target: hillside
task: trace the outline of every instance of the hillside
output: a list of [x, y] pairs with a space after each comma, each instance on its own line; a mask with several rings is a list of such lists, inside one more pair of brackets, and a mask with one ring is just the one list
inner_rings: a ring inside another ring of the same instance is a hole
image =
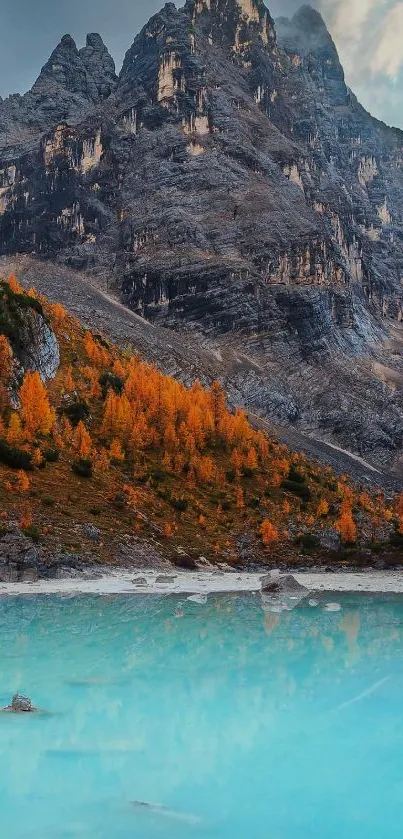
[[[202, 567], [209, 563], [244, 567], [253, 563], [319, 563], [333, 551], [334, 563], [369, 563], [381, 555], [390, 563], [400, 563], [403, 501], [351, 485], [346, 477], [340, 478], [251, 427], [242, 410], [228, 411], [225, 394], [217, 381], [208, 390], [196, 382], [187, 388], [129, 351], [123, 352], [100, 335], [89, 332], [59, 304], [50, 304], [32, 289], [25, 294], [14, 276], [0, 283], [0, 499], [3, 560], [12, 531], [17, 525], [36, 546], [45, 565], [56, 561], [67, 566], [83, 560], [111, 564], [124, 561], [134, 564], [173, 562], [184, 567]], [[46, 346], [46, 365], [41, 364]]]
[[[201, 2], [189, 0], [181, 10], [169, 2], [134, 39], [118, 77], [102, 38], [92, 33], [81, 50], [67, 34], [57, 46], [26, 96], [12, 96], [0, 103], [0, 255], [30, 254], [57, 266], [84, 271], [93, 283], [113, 290], [142, 318], [167, 328], [167, 354], [174, 332], [202, 354], [206, 346], [223, 364], [218, 376], [230, 393], [231, 402], [290, 429], [354, 452], [376, 467], [402, 472], [403, 409], [402, 316], [403, 223], [402, 132], [385, 126], [365, 112], [347, 86], [334, 43], [319, 14], [305, 5], [291, 20], [274, 21], [261, 0]], [[180, 372], [191, 363], [191, 348]], [[172, 370], [179, 361], [172, 353]]]

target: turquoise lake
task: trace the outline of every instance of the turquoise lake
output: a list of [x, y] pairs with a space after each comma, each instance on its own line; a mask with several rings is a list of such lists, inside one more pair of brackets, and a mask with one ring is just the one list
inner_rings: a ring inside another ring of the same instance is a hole
[[[0, 704], [7, 705], [16, 690], [28, 694], [46, 714], [34, 715], [0, 714], [0, 834], [8, 839], [130, 839], [214, 839], [387, 839], [401, 836], [403, 799], [403, 598], [387, 596], [320, 596], [317, 608], [302, 604], [289, 613], [263, 612], [261, 597], [250, 595], [210, 595], [205, 606], [175, 596], [66, 596], [5, 597], [0, 599]], [[326, 612], [323, 607], [328, 600], [340, 602], [340, 612]], [[160, 805], [162, 809], [135, 805], [134, 801]]]

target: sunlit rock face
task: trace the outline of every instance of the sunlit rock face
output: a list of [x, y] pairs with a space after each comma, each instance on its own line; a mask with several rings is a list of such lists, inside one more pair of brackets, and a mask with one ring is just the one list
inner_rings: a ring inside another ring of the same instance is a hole
[[[363, 110], [346, 85], [336, 49], [319, 13], [304, 6], [291, 21], [282, 18], [275, 23], [262, 0], [189, 0], [181, 10], [169, 3], [149, 21], [127, 52], [119, 79], [100, 36], [91, 34], [82, 50], [66, 35], [45, 66], [30, 93], [0, 102], [0, 253], [32, 253], [109, 279], [117, 285], [125, 302], [144, 317], [178, 330], [191, 328], [213, 339], [238, 343], [253, 362], [247, 375], [237, 371], [237, 399], [276, 419], [319, 430], [360, 451], [393, 451], [403, 439], [403, 418], [396, 385], [387, 391], [364, 358], [400, 367], [397, 353], [385, 359], [383, 346], [402, 319], [403, 235], [403, 133], [379, 123]], [[359, 385], [360, 417], [346, 408], [356, 381]]]

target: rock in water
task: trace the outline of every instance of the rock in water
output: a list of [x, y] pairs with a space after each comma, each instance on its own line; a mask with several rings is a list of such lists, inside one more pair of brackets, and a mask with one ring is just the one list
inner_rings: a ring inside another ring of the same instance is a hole
[[31, 698], [19, 694], [15, 694], [12, 699], [11, 705], [2, 710], [15, 713], [31, 713], [37, 710], [33, 704]]
[[290, 574], [282, 575], [277, 571], [275, 571], [261, 578], [262, 607], [264, 611], [272, 612], [277, 614], [286, 611], [291, 611], [304, 599], [310, 594], [309, 589], [302, 585]]

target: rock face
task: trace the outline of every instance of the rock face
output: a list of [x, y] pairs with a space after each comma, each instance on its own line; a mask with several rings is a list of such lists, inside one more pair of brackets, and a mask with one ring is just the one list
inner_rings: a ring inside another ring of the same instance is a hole
[[141, 316], [176, 331], [187, 332], [222, 359], [222, 376], [234, 402], [283, 424], [294, 425], [371, 458], [399, 466], [398, 452], [403, 440], [402, 286], [403, 266], [403, 132], [380, 123], [365, 112], [346, 85], [336, 49], [319, 13], [305, 6], [290, 20], [274, 21], [261, 0], [189, 0], [181, 10], [169, 2], [142, 30], [127, 53], [119, 79], [100, 36], [90, 35], [80, 51], [69, 36], [63, 37], [29, 94], [0, 102], [0, 254], [31, 253], [87, 272], [94, 278], [105, 275], [120, 289], [124, 301]]
[[0, 582], [34, 582], [38, 581], [40, 565], [38, 551], [31, 541], [16, 527], [10, 529], [5, 533], [0, 535]]
[[57, 338], [47, 322], [41, 305], [36, 299], [12, 293], [6, 284], [0, 284], [0, 334], [5, 334], [9, 340], [13, 354], [15, 381], [17, 387], [23, 373], [27, 371], [38, 371], [43, 381], [53, 378], [58, 368], [60, 361], [60, 352]]

